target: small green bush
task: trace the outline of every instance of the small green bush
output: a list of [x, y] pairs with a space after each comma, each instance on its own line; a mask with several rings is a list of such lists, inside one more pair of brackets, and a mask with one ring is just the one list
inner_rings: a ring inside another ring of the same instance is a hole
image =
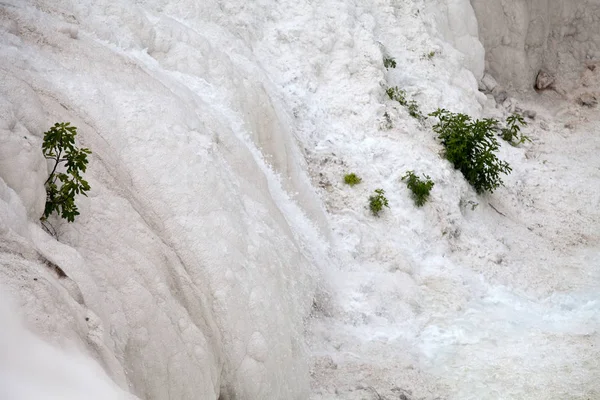
[[407, 100], [406, 97], [407, 96], [406, 91], [402, 90], [397, 87], [391, 87], [386, 90], [386, 93], [391, 100], [397, 101], [403, 106], [407, 108], [409, 113], [412, 117], [422, 121], [426, 118], [421, 112], [417, 102], [414, 100]]
[[397, 66], [395, 59], [391, 57], [385, 57], [383, 61], [384, 65], [384, 67], [388, 69], [391, 68], [396, 68], [396, 64]]
[[408, 171], [402, 178], [403, 182], [405, 179], [407, 182], [407, 188], [411, 190], [413, 195], [413, 198], [417, 207], [423, 206], [429, 198], [430, 192], [434, 185], [434, 183], [428, 175], [424, 175], [424, 180], [421, 180], [418, 176], [414, 174], [414, 171]]
[[417, 103], [415, 100], [410, 100], [407, 107], [408, 109], [409, 115], [416, 119], [420, 120], [424, 120], [426, 118], [425, 117], [421, 112]]
[[445, 157], [453, 164], [455, 168], [459, 169], [478, 194], [488, 191], [492, 192], [504, 183], [499, 174], [509, 174], [512, 170], [507, 162], [499, 160], [495, 153], [499, 147], [495, 134], [498, 129], [498, 121], [494, 119], [472, 120], [470, 116], [459, 113], [452, 113], [444, 109], [439, 109], [429, 115], [433, 117], [437, 117], [439, 121], [433, 127], [445, 149]]
[[390, 88], [386, 89], [386, 93], [391, 100], [398, 101], [401, 105], [406, 106], [407, 103], [406, 98], [406, 91], [402, 90], [397, 87], [388, 87]]
[[384, 194], [385, 193], [383, 189], [376, 189], [373, 195], [369, 197], [369, 207], [371, 211], [374, 216], [378, 217], [384, 206], [389, 208], [388, 201]]
[[344, 182], [349, 185], [352, 186], [359, 184], [362, 182], [362, 179], [354, 173], [349, 173], [351, 174], [346, 174], [344, 177]]
[[[39, 219], [45, 221], [54, 211], [69, 222], [73, 222], [75, 217], [80, 214], [75, 203], [75, 195], [80, 194], [87, 196], [86, 192], [90, 190], [88, 182], [82, 178], [81, 174], [85, 172], [88, 164], [87, 156], [92, 152], [86, 148], [79, 149], [75, 145], [76, 127], [70, 126], [69, 122], [64, 123], [57, 123], [44, 134], [42, 149], [45, 158], [54, 161], [53, 169], [45, 183], [47, 197], [43, 216]], [[57, 167], [64, 162], [67, 172], [57, 172]]]
[[521, 133], [521, 126], [526, 126], [527, 124], [522, 116], [518, 114], [513, 114], [507, 118], [506, 123], [506, 127], [501, 130], [501, 135], [502, 139], [508, 142], [512, 145], [517, 146], [527, 141], [531, 142], [531, 139], [527, 136]]

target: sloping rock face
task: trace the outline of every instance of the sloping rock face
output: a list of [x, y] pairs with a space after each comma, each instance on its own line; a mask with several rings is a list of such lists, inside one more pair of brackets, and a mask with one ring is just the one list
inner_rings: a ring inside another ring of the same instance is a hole
[[438, 2], [432, 2], [427, 12], [434, 16], [437, 26], [444, 39], [453, 45], [456, 49], [464, 54], [464, 63], [466, 68], [473, 73], [474, 77], [479, 80], [483, 77], [484, 69], [484, 48], [478, 37], [478, 22], [475, 14], [471, 6], [468, 1], [458, 0], [449, 0]]
[[555, 74], [560, 79], [568, 81], [578, 76], [586, 62], [600, 59], [600, 0], [571, 1], [567, 0], [504, 0], [500, 1], [480, 0], [471, 0], [478, 20], [480, 38], [486, 50], [486, 69], [492, 73], [501, 84], [520, 90], [533, 87], [538, 72], [543, 69]]
[[[203, 26], [207, 13], [195, 2], [158, 1], [143, 7], [130, 1], [6, 1], [0, 7], [0, 298], [3, 305], [10, 297], [19, 309], [26, 327], [54, 346], [75, 348], [96, 360], [119, 386], [143, 399], [306, 399], [308, 387], [308, 369], [300, 339], [304, 318], [310, 311], [315, 284], [316, 265], [306, 257], [316, 246], [303, 244], [303, 236], [325, 221], [308, 183], [287, 117], [273, 99], [268, 80], [251, 68], [258, 64], [236, 27]], [[51, 217], [59, 241], [42, 231], [38, 223], [45, 201], [46, 162], [40, 150], [44, 131], [58, 121], [68, 121], [78, 128], [78, 144], [93, 151], [86, 176], [93, 190], [78, 202], [81, 214], [73, 225]], [[83, 398], [62, 393], [24, 394], [34, 383], [62, 367], [19, 369], [3, 349], [17, 348], [21, 334], [7, 335], [0, 348], [0, 399], [59, 398]], [[235, 17], [224, 11], [219, 15], [225, 25]], [[0, 330], [8, 329], [9, 322], [0, 314]], [[18, 381], [25, 382], [6, 391], [8, 382]], [[67, 386], [66, 380], [56, 379], [56, 388]], [[311, 207], [299, 208], [306, 195]], [[218, 10], [217, 5], [205, 4], [208, 10]], [[287, 193], [298, 193], [293, 203]], [[42, 365], [37, 359], [28, 363]]]

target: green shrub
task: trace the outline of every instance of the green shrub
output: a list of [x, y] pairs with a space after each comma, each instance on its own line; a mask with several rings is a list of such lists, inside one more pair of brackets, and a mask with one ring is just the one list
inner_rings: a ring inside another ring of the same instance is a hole
[[432, 129], [438, 134], [445, 149], [445, 157], [453, 164], [455, 168], [460, 170], [479, 195], [486, 191], [492, 192], [504, 183], [499, 174], [509, 174], [512, 170], [507, 162], [499, 160], [495, 153], [499, 147], [495, 134], [498, 129], [498, 121], [494, 119], [473, 120], [468, 115], [457, 113], [452, 113], [444, 109], [439, 109], [429, 115], [439, 119]]
[[406, 91], [402, 90], [397, 87], [391, 87], [386, 90], [386, 93], [391, 100], [397, 101], [403, 106], [407, 108], [410, 115], [414, 118], [421, 120], [425, 119], [425, 116], [421, 112], [419, 108], [418, 103], [414, 100], [407, 100], [406, 97], [407, 96]]
[[419, 120], [423, 120], [426, 118], [425, 117], [421, 112], [417, 103], [415, 100], [410, 100], [407, 107], [408, 109], [409, 115]]
[[388, 201], [384, 194], [385, 193], [383, 189], [376, 189], [374, 194], [369, 197], [369, 207], [371, 211], [374, 216], [378, 217], [384, 206], [389, 208]]
[[[86, 148], [79, 149], [75, 145], [76, 127], [70, 126], [69, 122], [64, 123], [57, 123], [44, 134], [42, 149], [45, 158], [54, 161], [53, 169], [45, 183], [46, 193], [46, 201], [44, 214], [40, 219], [44, 222], [54, 211], [69, 222], [73, 222], [75, 217], [79, 214], [75, 201], [75, 194], [81, 194], [87, 196], [86, 192], [91, 189], [88, 182], [82, 178], [81, 174], [85, 172], [88, 164], [87, 156], [92, 152]], [[63, 163], [66, 167], [66, 172], [57, 172], [57, 167]]]
[[384, 67], [388, 69], [391, 68], [396, 68], [396, 64], [397, 66], [395, 59], [391, 57], [385, 57], [383, 61], [384, 65]]
[[517, 146], [527, 141], [531, 142], [529, 137], [521, 133], [521, 126], [526, 126], [527, 124], [522, 116], [518, 114], [513, 114], [507, 118], [506, 123], [506, 127], [501, 130], [501, 137], [512, 145]]
[[424, 175], [424, 180], [421, 180], [418, 176], [414, 174], [414, 171], [409, 171], [403, 176], [402, 181], [407, 180], [407, 188], [411, 190], [413, 195], [413, 198], [417, 207], [423, 206], [429, 198], [430, 192], [434, 185], [434, 183], [428, 175]]
[[407, 103], [406, 98], [406, 91], [402, 90], [397, 87], [388, 87], [390, 88], [386, 89], [386, 93], [391, 100], [398, 101], [401, 105], [406, 106]]
[[344, 182], [349, 185], [352, 186], [353, 186], [362, 182], [362, 179], [354, 173], [349, 173], [351, 174], [346, 174], [344, 177]]

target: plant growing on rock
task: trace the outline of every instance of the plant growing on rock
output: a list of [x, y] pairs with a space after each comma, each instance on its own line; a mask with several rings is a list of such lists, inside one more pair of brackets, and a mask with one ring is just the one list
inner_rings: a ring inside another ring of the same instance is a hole
[[439, 109], [428, 115], [438, 118], [438, 122], [433, 127], [434, 132], [438, 133], [438, 137], [445, 149], [445, 157], [452, 163], [455, 168], [459, 169], [478, 194], [488, 191], [492, 192], [503, 184], [500, 174], [509, 174], [512, 170], [508, 163], [498, 159], [495, 153], [500, 148], [495, 135], [498, 129], [498, 121], [494, 119], [472, 120], [470, 116], [459, 113], [453, 113], [443, 109]]
[[421, 112], [417, 103], [415, 100], [409, 100], [407, 108], [410, 116], [421, 121], [425, 119], [425, 117]]
[[431, 51], [427, 53], [424, 53], [421, 57], [421, 59], [425, 59], [432, 60], [436, 53], [436, 51]]
[[518, 114], [513, 114], [507, 118], [506, 123], [506, 127], [502, 129], [500, 135], [502, 139], [508, 142], [513, 146], [517, 146], [527, 141], [531, 142], [531, 139], [527, 136], [521, 133], [521, 126], [526, 126], [527, 124], [522, 116]]
[[375, 189], [374, 194], [369, 197], [369, 208], [374, 216], [378, 217], [380, 212], [382, 211], [384, 206], [389, 208], [388, 201], [384, 195], [385, 191], [382, 189]]
[[407, 182], [407, 188], [411, 190], [415, 204], [418, 208], [419, 207], [423, 206], [429, 198], [430, 192], [434, 185], [434, 183], [428, 175], [423, 175], [424, 179], [419, 178], [413, 171], [408, 171], [402, 178], [402, 180]]
[[408, 109], [409, 115], [421, 121], [426, 118], [421, 112], [417, 102], [414, 100], [407, 100], [406, 97], [407, 96], [406, 91], [402, 90], [397, 87], [391, 87], [386, 90], [386, 93], [391, 100], [398, 101], [400, 104]]
[[[45, 158], [54, 161], [52, 170], [45, 183], [46, 191], [46, 201], [44, 213], [40, 220], [45, 221], [54, 211], [69, 222], [73, 222], [76, 216], [80, 214], [75, 203], [75, 195], [80, 194], [87, 196], [86, 192], [90, 190], [88, 182], [81, 176], [86, 170], [88, 162], [87, 156], [92, 152], [86, 148], [79, 148], [75, 146], [75, 137], [77, 133], [77, 128], [66, 123], [57, 123], [44, 134], [42, 149]], [[57, 172], [57, 167], [63, 163], [66, 168], [66, 172]]]
[[392, 68], [396, 68], [396, 64], [397, 66], [395, 59], [391, 57], [385, 57], [383, 60], [384, 67], [387, 69]]
[[401, 105], [406, 106], [407, 104], [406, 95], [406, 91], [402, 90], [397, 87], [388, 87], [390, 88], [386, 89], [386, 93], [391, 100], [398, 101]]
[[393, 128], [393, 122], [391, 117], [390, 115], [387, 111], [383, 113], [384, 120], [382, 124], [383, 128], [387, 129], [388, 130]]
[[344, 177], [344, 182], [349, 185], [352, 186], [359, 184], [362, 182], [362, 179], [354, 173], [349, 173], [351, 174], [346, 174]]

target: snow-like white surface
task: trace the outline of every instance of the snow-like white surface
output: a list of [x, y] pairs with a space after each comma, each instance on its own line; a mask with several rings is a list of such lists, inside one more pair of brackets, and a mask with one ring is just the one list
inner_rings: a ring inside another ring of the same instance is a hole
[[[176, 3], [142, 7], [111, 2], [18, 2], [2, 6], [4, 20], [15, 29], [2, 31], [3, 99], [8, 106], [3, 120], [2, 141], [15, 143], [8, 152], [16, 156], [2, 165], [2, 175], [7, 180], [5, 214], [16, 214], [20, 221], [7, 220], [21, 231], [6, 233], [11, 252], [3, 253], [2, 281], [24, 306], [28, 324], [54, 343], [69, 339], [103, 363], [117, 383], [143, 398], [228, 398], [306, 398], [308, 387], [308, 369], [302, 340], [303, 320], [309, 312], [317, 279], [318, 224], [326, 235], [326, 223], [307, 176], [281, 106], [272, 102], [267, 80], [254, 73], [257, 64], [244, 41], [214, 24], [201, 30], [202, 9], [191, 21], [184, 18], [196, 8], [192, 1], [182, 10]], [[67, 120], [80, 129], [80, 142], [94, 151], [89, 168], [90, 196], [80, 200], [81, 217], [72, 226], [53, 221], [59, 233], [60, 243], [45, 235], [36, 224], [46, 171], [30, 168], [44, 162], [39, 151], [42, 132], [55, 121]], [[58, 279], [49, 263], [59, 265], [69, 278]], [[29, 215], [29, 228], [22, 208], [37, 210]], [[298, 191], [295, 203], [288, 198]]]
[[597, 62], [600, 58], [600, 1], [594, 0], [571, 1], [565, 0], [507, 0], [501, 1], [471, 0], [479, 23], [479, 35], [486, 49], [486, 69], [493, 73], [502, 84], [523, 90], [532, 88], [540, 68], [557, 76], [560, 85], [570, 87], [581, 71], [581, 64], [588, 62]]
[[[474, 12], [467, 0], [405, 1], [171, 1], [7, 1], [0, 3], [0, 281], [3, 296], [17, 302], [29, 335], [7, 310], [0, 317], [11, 328], [0, 347], [2, 378], [14, 376], [8, 399], [34, 398], [55, 389], [57, 398], [80, 398], [81, 380], [101, 398], [120, 397], [117, 386], [142, 399], [326, 399], [401, 398], [401, 393], [416, 399], [590, 399], [599, 396], [600, 249], [600, 142], [597, 109], [587, 110], [552, 94], [534, 95], [520, 104], [539, 112], [526, 131], [534, 141], [519, 148], [503, 145], [500, 155], [514, 167], [504, 186], [492, 195], [477, 196], [441, 156], [429, 122], [419, 123], [385, 96], [385, 88], [398, 85], [427, 112], [442, 107], [471, 114], [504, 117], [507, 112], [477, 90], [485, 61]], [[87, 175], [92, 188], [89, 198], [79, 199], [81, 214], [74, 225], [53, 220], [60, 241], [46, 234], [37, 223], [44, 201], [45, 162], [39, 150], [42, 133], [55, 122], [67, 120], [80, 129], [79, 142], [93, 151]], [[400, 178], [408, 169], [430, 175], [436, 183], [429, 204], [417, 210]], [[384, 188], [390, 204], [379, 219], [372, 217], [364, 206], [375, 188]], [[52, 374], [47, 358], [59, 358], [66, 372], [78, 367], [81, 378]], [[347, 172], [358, 172], [364, 182], [352, 189], [341, 182]], [[21, 351], [38, 368], [27, 371], [13, 361]], [[587, 83], [600, 83], [599, 68], [587, 74]], [[395, 57], [397, 68], [385, 70], [382, 58]], [[110, 385], [97, 368], [103, 368], [116, 385]], [[385, 112], [392, 118], [393, 128], [385, 128]]]
[[132, 396], [120, 390], [110, 379], [98, 364], [80, 354], [76, 350], [64, 351], [51, 346], [29, 332], [22, 326], [17, 316], [9, 308], [9, 304], [3, 296], [3, 302], [0, 306], [0, 317], [2, 321], [2, 330], [0, 330], [0, 398], [5, 399], [36, 400], [41, 398], [48, 399], [77, 399], [104, 400], [108, 399], [123, 400], [132, 399]]

